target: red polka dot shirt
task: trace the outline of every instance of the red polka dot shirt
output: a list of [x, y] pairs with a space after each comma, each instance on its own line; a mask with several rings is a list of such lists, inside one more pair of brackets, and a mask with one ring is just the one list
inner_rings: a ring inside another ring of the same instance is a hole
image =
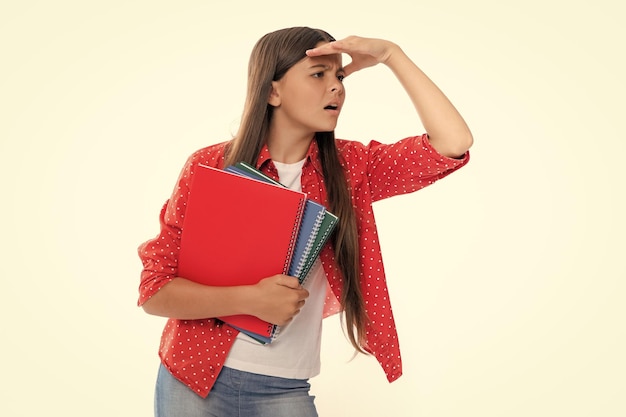
[[[458, 160], [442, 156], [432, 148], [426, 135], [405, 138], [393, 144], [383, 144], [373, 141], [368, 144], [337, 139], [336, 143], [347, 177], [357, 218], [361, 261], [361, 285], [367, 313], [370, 321], [367, 327], [367, 350], [375, 356], [390, 382], [401, 376], [402, 368], [399, 344], [387, 288], [381, 252], [372, 206], [373, 202], [386, 198], [416, 191], [448, 175], [469, 162], [469, 152]], [[208, 395], [221, 369], [237, 334], [235, 329], [215, 319], [210, 318], [201, 320], [168, 319], [161, 338], [159, 353], [162, 362], [173, 375], [202, 397]], [[201, 149], [190, 156], [181, 173], [172, 196], [164, 205], [160, 216], [161, 232], [154, 238], [142, 244], [138, 250], [143, 266], [140, 283], [138, 305], [142, 304], [166, 284], [177, 276], [177, 261], [182, 227], [191, 180], [198, 163], [223, 169], [225, 142]], [[312, 141], [302, 172], [302, 189], [310, 198], [327, 206], [328, 202], [316, 142]], [[327, 244], [320, 256], [328, 281], [324, 315], [327, 317], [340, 311], [339, 300], [342, 292], [341, 274], [336, 263], [331, 245]], [[263, 147], [256, 165], [264, 172], [278, 180], [278, 174], [270, 158], [268, 148]]]

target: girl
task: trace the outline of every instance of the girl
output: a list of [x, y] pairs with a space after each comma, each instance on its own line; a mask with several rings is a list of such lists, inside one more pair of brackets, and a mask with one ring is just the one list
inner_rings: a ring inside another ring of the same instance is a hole
[[[297, 26], [267, 34], [256, 43], [249, 62], [248, 89], [240, 128], [235, 139], [199, 150], [189, 157], [172, 195], [161, 210], [161, 234], [140, 246], [139, 252], [144, 268], [141, 275], [139, 303], [147, 313], [167, 317], [159, 352], [161, 360], [155, 396], [156, 416], [317, 416], [307, 380], [319, 373], [321, 323], [323, 318], [341, 311], [350, 341], [357, 351], [374, 355], [391, 383], [401, 375], [401, 360], [372, 209], [372, 202], [388, 197], [416, 191], [453, 172], [468, 162], [472, 136], [465, 122], [447, 98], [405, 54], [399, 46], [386, 40], [351, 37], [337, 41], [324, 31]], [[210, 287], [177, 276], [177, 256], [189, 186], [198, 163], [220, 168], [239, 161], [248, 162], [292, 189], [301, 190], [339, 216], [340, 222], [302, 288], [295, 277], [276, 274], [250, 286]], [[380, 62], [390, 68], [409, 95], [427, 133], [388, 144], [335, 140], [334, 130], [345, 99], [344, 77]], [[214, 317], [246, 313], [283, 327], [277, 339], [269, 345], [261, 345]], [[343, 68], [342, 52], [353, 59]]]

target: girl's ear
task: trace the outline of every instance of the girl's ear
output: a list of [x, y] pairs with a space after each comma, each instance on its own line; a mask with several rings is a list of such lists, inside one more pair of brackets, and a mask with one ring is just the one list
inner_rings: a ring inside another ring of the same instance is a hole
[[280, 106], [281, 102], [281, 101], [278, 89], [278, 82], [276, 81], [272, 81], [272, 84], [270, 93], [268, 99], [268, 104], [274, 107], [276, 107]]

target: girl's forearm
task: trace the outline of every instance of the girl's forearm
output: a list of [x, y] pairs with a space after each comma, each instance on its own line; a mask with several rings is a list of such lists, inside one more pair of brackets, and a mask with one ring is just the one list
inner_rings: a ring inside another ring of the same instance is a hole
[[432, 145], [437, 151], [443, 155], [451, 157], [457, 157], [462, 155], [469, 149], [473, 142], [473, 138], [469, 128], [460, 114], [444, 94], [418, 67], [402, 50], [399, 46], [393, 44], [387, 58], [384, 62], [390, 68], [406, 91], [415, 107]]
[[149, 314], [165, 317], [187, 320], [201, 319], [248, 313], [246, 306], [250, 305], [249, 300], [253, 295], [251, 286], [223, 287], [207, 286], [182, 278], [175, 278], [161, 289], [141, 306]]
[[142, 306], [148, 314], [185, 320], [203, 319], [243, 314], [252, 315], [271, 323], [279, 325], [284, 325], [290, 321], [298, 314], [308, 295], [308, 291], [301, 286], [297, 278], [279, 274], [260, 280], [256, 285], [226, 286], [207, 286], [182, 278], [175, 278], [164, 286]]

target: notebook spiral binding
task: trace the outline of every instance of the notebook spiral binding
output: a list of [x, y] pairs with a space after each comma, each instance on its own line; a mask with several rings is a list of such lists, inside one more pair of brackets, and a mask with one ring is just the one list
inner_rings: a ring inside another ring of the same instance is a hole
[[285, 262], [283, 268], [283, 274], [287, 274], [289, 270], [289, 264], [290, 266], [292, 256], [296, 245], [299, 228], [294, 225], [300, 225], [303, 215], [306, 200], [303, 200], [300, 204], [298, 214], [299, 212], [298, 216], [295, 220], [291, 238], [290, 242], [290, 246], [286, 257], [285, 258]]
[[[290, 242], [290, 245], [287, 256], [285, 258], [285, 262], [283, 268], [283, 275], [288, 273], [291, 260], [296, 245], [298, 234], [299, 228], [294, 226]], [[280, 327], [274, 324], [268, 323], [267, 330], [270, 335], [270, 339], [274, 340], [278, 335], [280, 331]], [[303, 200], [300, 205], [299, 216], [294, 223], [295, 225], [299, 225], [304, 214], [306, 200]]]
[[280, 332], [280, 327], [276, 325], [271, 325], [272, 329], [270, 330], [271, 332], [270, 338], [273, 340], [276, 339], [276, 338]]
[[[299, 260], [295, 271], [295, 275], [299, 280], [302, 285], [306, 277], [301, 275], [306, 265], [308, 257], [312, 250], [316, 235], [314, 234], [310, 236], [309, 235], [304, 252], [302, 256]], [[325, 215], [325, 210], [320, 211], [316, 217], [315, 224], [314, 226], [315, 230], [319, 230], [320, 227]]]
[[333, 231], [337, 222], [337, 217], [333, 215], [329, 212], [326, 212], [326, 216], [330, 216], [331, 223], [329, 227], [324, 228], [324, 233], [315, 240], [319, 243], [312, 249], [312, 253], [316, 254], [315, 258], [310, 256], [308, 261], [305, 265], [302, 273], [300, 278], [303, 285], [306, 280], [315, 260], [321, 251], [322, 247], [328, 239], [330, 235]]

